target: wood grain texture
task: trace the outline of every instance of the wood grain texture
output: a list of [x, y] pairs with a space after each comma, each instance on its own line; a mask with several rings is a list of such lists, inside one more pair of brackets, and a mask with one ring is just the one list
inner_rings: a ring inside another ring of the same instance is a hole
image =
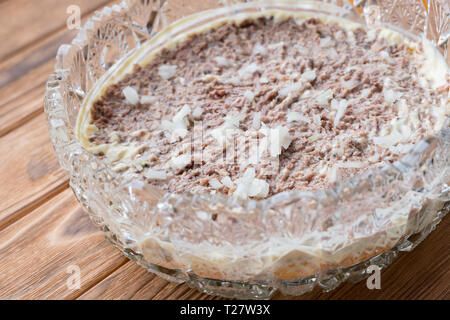
[[[46, 79], [38, 79], [38, 84], [36, 87], [28, 88], [22, 88], [18, 90], [18, 93], [14, 92], [15, 96], [11, 100], [0, 106], [0, 138], [42, 113], [44, 109], [43, 104], [43, 97], [45, 89], [45, 83]], [[36, 69], [32, 72], [37, 76], [43, 74], [45, 72], [51, 72], [51, 67], [50, 63]], [[24, 79], [18, 83], [12, 83], [8, 86], [14, 87], [18, 86], [21, 82], [28, 81]], [[11, 88], [6, 87], [5, 89], [0, 89], [0, 93], [7, 91]], [[0, 100], [2, 100], [3, 96], [0, 96]]]
[[21, 127], [0, 138], [0, 173], [0, 201], [1, 205], [0, 210], [0, 230], [13, 222], [25, 214], [30, 208], [45, 201], [50, 195], [55, 193], [55, 191], [68, 186], [68, 176], [66, 172], [62, 170], [57, 161], [49, 137], [45, 121], [45, 115], [41, 114]]
[[54, 60], [58, 49], [62, 44], [69, 43], [77, 33], [76, 29], [71, 31], [65, 28], [63, 28], [24, 49], [19, 51], [14, 55], [0, 63], [0, 87], [4, 87], [9, 83], [21, 78], [29, 72], [41, 65], [51, 60]]
[[38, 1], [32, 0], [8, 0], [0, 3], [0, 21], [2, 21], [2, 28], [0, 28], [0, 42], [9, 44], [0, 46], [0, 61], [20, 50], [59, 29], [66, 26], [66, 21], [69, 16], [66, 11], [68, 6], [73, 5], [79, 6], [82, 14], [93, 10], [107, 3], [107, 0], [42, 0]]
[[[68, 15], [62, 15], [57, 17], [60, 28], [19, 50], [15, 54], [0, 62], [0, 137], [26, 122], [43, 111], [42, 102], [45, 90], [45, 84], [49, 76], [53, 71], [55, 62], [55, 58], [58, 48], [65, 43], [70, 43], [78, 30], [70, 30], [66, 28], [64, 22]], [[88, 6], [81, 6], [82, 12], [82, 24], [88, 17], [92, 16], [94, 10], [100, 5], [105, 3], [112, 4], [118, 1], [95, 0]], [[31, 1], [37, 13], [46, 4], [36, 1]], [[30, 32], [38, 32], [31, 29]]]
[[186, 284], [179, 285], [171, 283], [148, 272], [143, 268], [137, 265], [131, 260], [119, 269], [79, 297], [79, 299], [85, 300], [96, 299], [122, 299], [144, 300], [153, 299], [157, 300], [166, 299], [207, 299], [212, 297], [201, 293], [194, 289], [189, 288]]
[[[7, 299], [72, 299], [76, 297], [122, 265], [127, 261], [120, 253], [105, 240], [102, 232], [91, 224], [87, 215], [81, 209], [70, 189], [67, 189], [48, 202], [17, 222], [0, 232], [0, 298]], [[81, 273], [81, 286], [79, 290], [72, 290], [66, 285], [72, 273], [67, 269], [70, 266], [79, 266]]]

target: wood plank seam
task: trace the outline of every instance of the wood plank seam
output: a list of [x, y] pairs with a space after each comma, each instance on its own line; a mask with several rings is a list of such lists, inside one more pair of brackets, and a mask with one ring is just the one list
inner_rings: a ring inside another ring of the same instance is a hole
[[[38, 64], [33, 65], [33, 69], [26, 68], [21, 64], [25, 63], [33, 56], [34, 52], [30, 53], [19, 62], [1, 72], [4, 73], [3, 80], [0, 77], [0, 86], [3, 87], [9, 83], [11, 83], [23, 77], [32, 70], [44, 65], [50, 61], [54, 60], [59, 45], [57, 45], [53, 53], [40, 59]], [[3, 136], [31, 120], [43, 112], [43, 108], [40, 108], [22, 118], [18, 121], [8, 125], [0, 129], [0, 137]], [[65, 27], [64, 26], [46, 35], [26, 46], [29, 48], [35, 46], [40, 42], [45, 42], [45, 40], [61, 33], [61, 36], [54, 39], [53, 42], [64, 38], [69, 31], [64, 31]], [[31, 88], [25, 91], [24, 94], [40, 87], [44, 93], [45, 85], [50, 72], [46, 77]], [[82, 20], [85, 20], [93, 15], [96, 11], [105, 6], [106, 5], [101, 5], [87, 12], [82, 16]], [[6, 105], [11, 103], [20, 98], [22, 96], [17, 96], [0, 105], [0, 109]], [[8, 65], [7, 60], [15, 59], [13, 54], [6, 59], [0, 60], [0, 65], [4, 64]], [[13, 72], [16, 67], [20, 70], [19, 75]], [[117, 2], [117, 0], [107, 2], [107, 6]], [[26, 50], [26, 47], [16, 51], [15, 54], [22, 50]], [[48, 45], [52, 46], [52, 40]], [[72, 36], [69, 42], [71, 42]]]
[[[56, 196], [53, 201], [47, 202], [21, 220], [0, 232], [0, 298], [15, 299], [71, 299], [86, 287], [90, 287], [119, 266], [128, 261], [121, 253], [105, 241], [104, 234], [90, 222], [88, 215], [83, 211], [68, 188], [62, 193]], [[81, 273], [81, 288], [72, 288], [67, 285], [70, 278], [70, 272], [66, 269], [71, 266], [79, 266]]]
[[115, 268], [110, 271], [109, 273], [105, 272], [104, 276], [98, 278], [98, 281], [92, 283], [91, 285], [87, 286], [82, 290], [76, 295], [72, 297], [72, 300], [76, 300], [81, 296], [94, 287], [104, 280], [112, 274], [123, 267], [123, 266], [129, 262], [129, 260], [125, 260], [124, 262], [119, 265]]
[[61, 182], [58, 186], [51, 190], [45, 195], [37, 200], [27, 204], [23, 207], [16, 211], [14, 215], [9, 219], [0, 224], [0, 231], [15, 223], [20, 220], [28, 214], [36, 209], [59, 194], [65, 191], [69, 186], [69, 179]]
[[[11, 64], [6, 61], [2, 64], [8, 66], [0, 72], [4, 75], [0, 79], [0, 87], [19, 79], [30, 71], [42, 65], [55, 58], [57, 51], [61, 44], [69, 42], [73, 37], [72, 33], [69, 33], [62, 29], [55, 32], [55, 38], [51, 39], [52, 35], [51, 35], [42, 41], [51, 40], [48, 42], [38, 47], [38, 50], [33, 51], [28, 54], [23, 56], [19, 62]], [[33, 61], [35, 58], [36, 62]], [[8, 60], [13, 60], [12, 58]]]
[[[53, 35], [66, 28], [66, 23], [65, 23], [60, 27], [39, 37], [23, 46], [18, 48], [14, 51], [9, 53], [1, 59], [0, 60], [0, 64], [7, 60], [8, 60], [14, 57], [17, 53], [35, 45], [44, 39], [52, 36]], [[83, 14], [82, 19], [93, 14], [96, 11], [106, 6], [110, 6], [112, 3], [116, 3], [118, 1], [116, 0], [111, 0], [106, 3], [107, 4], [102, 4], [88, 11], [87, 10], [85, 14]], [[65, 19], [64, 22], [66, 21]]]
[[34, 112], [29, 113], [21, 119], [15, 123], [14, 124], [13, 126], [9, 126], [4, 128], [0, 128], [0, 138], [6, 135], [14, 130], [30, 121], [39, 115], [43, 112], [43, 109], [41, 108], [38, 109], [33, 111]]

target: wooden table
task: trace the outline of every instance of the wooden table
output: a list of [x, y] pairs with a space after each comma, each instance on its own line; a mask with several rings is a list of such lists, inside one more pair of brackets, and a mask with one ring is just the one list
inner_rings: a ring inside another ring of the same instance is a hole
[[[0, 0], [0, 84], [0, 298], [5, 299], [216, 299], [183, 285], [172, 284], [148, 272], [123, 256], [105, 240], [103, 234], [93, 226], [77, 202], [68, 185], [68, 174], [61, 169], [57, 162], [48, 136], [43, 109], [43, 99], [45, 83], [54, 66], [54, 58], [59, 45], [70, 42], [76, 31], [69, 31], [65, 26], [67, 17], [66, 8], [72, 4], [80, 5], [84, 19], [104, 5], [111, 5], [111, 0]], [[323, 293], [318, 290], [294, 299], [449, 299], [450, 274], [449, 269], [449, 218], [446, 218], [438, 227], [417, 249], [410, 253], [401, 254], [389, 268], [382, 272], [382, 290], [368, 290], [364, 281], [357, 284], [346, 284], [329, 293]], [[70, 266], [79, 266], [81, 273], [81, 289], [70, 290], [66, 284], [70, 276]], [[275, 299], [287, 298], [276, 294]]]

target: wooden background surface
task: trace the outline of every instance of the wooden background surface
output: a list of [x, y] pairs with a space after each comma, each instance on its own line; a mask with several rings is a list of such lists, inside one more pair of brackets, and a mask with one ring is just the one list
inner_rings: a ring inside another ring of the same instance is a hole
[[[0, 140], [0, 299], [216, 299], [183, 285], [174, 285], [153, 275], [125, 258], [105, 240], [102, 233], [92, 226], [87, 216], [81, 209], [68, 186], [68, 175], [58, 165], [48, 136], [43, 109], [44, 84], [54, 65], [54, 58], [59, 45], [70, 42], [76, 31], [69, 31], [66, 27], [66, 8], [72, 4], [80, 5], [84, 19], [101, 7], [113, 3], [107, 0], [0, 0]], [[318, 290], [295, 299], [450, 299], [449, 242], [449, 218], [446, 218], [438, 227], [417, 249], [410, 253], [401, 254], [389, 268], [382, 272], [382, 290], [368, 290], [363, 282], [356, 284], [346, 284], [329, 293], [323, 293]], [[67, 268], [73, 265], [79, 266], [81, 271], [81, 290], [69, 290], [66, 284], [70, 275]], [[276, 295], [274, 299], [293, 298]]]

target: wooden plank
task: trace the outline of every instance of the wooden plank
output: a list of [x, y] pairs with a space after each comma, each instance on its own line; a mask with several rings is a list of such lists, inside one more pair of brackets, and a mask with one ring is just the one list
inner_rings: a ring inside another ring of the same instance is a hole
[[[386, 269], [381, 272], [381, 290], [368, 290], [366, 284], [366, 280], [355, 284], [347, 283], [333, 291], [326, 293], [317, 290], [299, 297], [294, 297], [294, 299], [450, 299], [450, 276], [448, 248], [450, 241], [450, 234], [448, 231], [450, 227], [450, 217], [446, 217], [430, 235], [416, 248], [411, 252], [401, 253], [397, 259]], [[278, 294], [273, 298], [278, 299], [285, 299], [286, 297]]]
[[[0, 88], [0, 113], [2, 117], [10, 110], [7, 106], [13, 104], [15, 100], [16, 100], [25, 95], [33, 89], [40, 88], [41, 92], [41, 101], [43, 101], [44, 95], [44, 91], [45, 83], [52, 72], [54, 68], [55, 61], [53, 59], [41, 65], [37, 66], [36, 65], [33, 69], [29, 70], [22, 75], [16, 79], [6, 84]], [[2, 75], [5, 73], [1, 73]]]
[[85, 300], [88, 299], [133, 299], [142, 289], [145, 285], [155, 279], [155, 275], [146, 271], [144, 268], [137, 266], [133, 261], [128, 261], [126, 264], [107, 277], [102, 281], [79, 297], [79, 299]]
[[107, 0], [60, 0], [56, 1], [52, 0], [30, 1], [32, 0], [9, 0], [0, 3], [0, 21], [2, 21], [2, 28], [0, 28], [0, 43], [6, 43], [9, 45], [0, 47], [0, 61], [45, 36], [50, 34], [61, 28], [66, 26], [66, 22], [69, 16], [66, 11], [69, 5], [76, 5], [80, 7], [82, 14], [89, 12], [107, 3]]
[[[29, 89], [26, 93], [14, 98], [13, 100], [0, 107], [0, 137], [2, 137], [43, 112], [43, 100], [45, 88], [44, 82], [36, 87]], [[35, 70], [37, 75], [40, 70]], [[49, 64], [48, 67], [52, 67]]]
[[76, 35], [77, 31], [70, 31], [63, 28], [57, 32], [45, 38], [26, 49], [19, 52], [10, 58], [0, 63], [0, 87], [4, 87], [9, 83], [14, 81], [22, 77], [32, 70], [51, 60], [55, 61], [54, 59], [58, 49], [62, 44], [70, 43]]
[[[45, 93], [45, 84], [49, 76], [53, 71], [55, 62], [54, 58], [60, 45], [64, 43], [70, 43], [78, 31], [76, 30], [71, 31], [64, 27], [61, 29], [21, 50], [6, 60], [0, 63], [0, 137], [21, 125], [43, 111], [41, 103], [35, 103], [42, 101]], [[94, 13], [85, 10], [82, 23]], [[114, 4], [117, 1], [108, 1], [102, 0], [102, 3]], [[30, 100], [31, 96], [36, 99], [31, 103], [23, 103]]]
[[26, 124], [8, 134], [0, 139], [0, 173], [0, 203], [2, 203], [0, 210], [0, 230], [18, 219], [44, 201], [57, 191], [68, 186], [68, 174], [62, 170], [57, 161], [50, 140], [47, 130], [44, 114], [41, 114]]
[[[89, 288], [125, 263], [127, 259], [104, 239], [103, 233], [91, 223], [86, 213], [83, 212], [70, 189], [66, 189], [44, 205], [40, 207], [19, 221], [0, 232], [0, 298], [5, 299], [74, 299]], [[80, 289], [72, 289], [67, 285], [73, 275], [72, 271], [68, 267], [79, 266], [80, 274]]]
[[143, 268], [137, 265], [133, 261], [129, 261], [123, 266], [79, 297], [79, 299], [85, 300], [98, 299], [119, 299], [146, 300], [153, 299], [157, 300], [164, 299], [204, 299], [211, 297], [200, 293], [196, 290], [190, 288], [184, 284], [179, 285], [171, 283], [147, 271]]

